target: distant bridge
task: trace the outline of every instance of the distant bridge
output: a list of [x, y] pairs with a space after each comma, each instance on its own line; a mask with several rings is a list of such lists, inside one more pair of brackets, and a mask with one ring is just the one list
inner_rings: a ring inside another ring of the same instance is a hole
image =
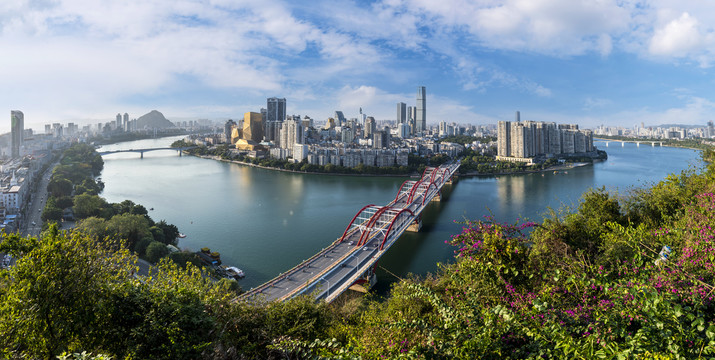
[[178, 151], [180, 157], [182, 155], [183, 151], [195, 148], [198, 146], [190, 146], [188, 147], [172, 147], [150, 148], [137, 149], [117, 150], [103, 151], [97, 152], [101, 155], [106, 155], [118, 153], [125, 153], [127, 152], [140, 153], [140, 158], [143, 158], [144, 153], [146, 152], [162, 150], [174, 150]]
[[359, 210], [350, 222], [341, 237], [319, 252], [293, 268], [266, 283], [243, 294], [239, 299], [250, 299], [263, 298], [268, 301], [283, 301], [302, 294], [311, 294], [317, 299], [324, 299], [329, 303], [349, 288], [360, 290], [365, 288], [352, 285], [375, 282], [374, 269], [378, 260], [405, 231], [418, 231], [421, 226], [420, 214], [430, 201], [439, 201], [441, 197], [441, 188], [452, 181], [453, 176], [459, 167], [460, 163], [448, 163], [437, 168], [427, 167], [419, 181], [407, 180], [401, 186], [394, 200], [384, 206], [368, 205]]

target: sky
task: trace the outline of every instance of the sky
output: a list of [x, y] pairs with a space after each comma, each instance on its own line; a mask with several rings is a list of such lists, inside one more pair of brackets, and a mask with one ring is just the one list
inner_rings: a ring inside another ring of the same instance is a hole
[[523, 120], [575, 123], [582, 127], [681, 124], [703, 125], [715, 117], [715, 2], [700, 0], [395, 0], [370, 1], [324, 0], [299, 1], [239, 0], [1, 0], [0, 5], [0, 108], [8, 121], [0, 121], [0, 133], [10, 130], [10, 110], [23, 110], [26, 126], [43, 133], [43, 124], [57, 122], [94, 123], [113, 120], [118, 112], [136, 118], [156, 108], [171, 120], [242, 118], [244, 112], [265, 109], [267, 97], [287, 98], [287, 114], [307, 115], [320, 122], [340, 110], [349, 118], [358, 116], [359, 109], [378, 120], [395, 120], [397, 101], [415, 106], [417, 86], [426, 86], [428, 126], [443, 121], [467, 124], [488, 124], [512, 119], [518, 109]]

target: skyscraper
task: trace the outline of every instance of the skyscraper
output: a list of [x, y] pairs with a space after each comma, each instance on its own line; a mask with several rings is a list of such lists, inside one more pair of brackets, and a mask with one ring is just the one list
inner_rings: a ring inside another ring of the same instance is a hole
[[407, 115], [406, 110], [407, 108], [405, 103], [401, 102], [397, 103], [397, 112], [396, 125], [402, 124], [406, 122], [407, 120]]
[[116, 116], [115, 127], [117, 129], [121, 128], [122, 124], [122, 116], [119, 112]]
[[416, 133], [420, 133], [426, 131], [426, 88], [423, 86], [419, 86], [417, 92], [416, 107], [415, 130]]
[[20, 157], [20, 149], [22, 145], [23, 140], [24, 124], [24, 115], [21, 111], [17, 110], [11, 110], [11, 123], [12, 153], [12, 157]]
[[266, 140], [271, 141], [279, 140], [279, 132], [281, 125], [286, 118], [286, 98], [279, 98], [273, 97], [267, 99], [266, 115], [264, 119], [265, 133]]
[[339, 125], [341, 126], [345, 125], [346, 121], [346, 119], [342, 111], [335, 111], [335, 118]]

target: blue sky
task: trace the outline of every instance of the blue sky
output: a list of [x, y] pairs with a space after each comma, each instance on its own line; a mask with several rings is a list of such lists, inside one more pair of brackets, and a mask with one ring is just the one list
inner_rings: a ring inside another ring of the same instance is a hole
[[9, 110], [23, 110], [26, 124], [38, 131], [42, 124], [54, 122], [93, 123], [112, 120], [118, 111], [136, 117], [157, 108], [171, 120], [241, 118], [245, 111], [259, 111], [268, 96], [286, 97], [289, 114], [307, 115], [322, 121], [340, 109], [349, 117], [356, 117], [359, 108], [378, 119], [394, 119], [396, 102], [414, 104], [417, 86], [427, 86], [427, 123], [448, 122], [483, 124], [512, 118], [519, 109], [523, 119], [578, 124], [584, 127], [670, 123], [703, 124], [712, 119], [715, 108], [715, 2], [698, 0], [479, 0], [288, 1], [184, 0], [4, 0], [0, 4], [0, 107], [8, 121], [0, 123], [0, 132], [9, 131]]

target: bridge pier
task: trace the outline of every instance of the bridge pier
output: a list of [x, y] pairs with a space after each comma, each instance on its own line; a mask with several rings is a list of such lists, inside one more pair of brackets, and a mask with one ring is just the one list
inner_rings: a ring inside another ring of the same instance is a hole
[[414, 221], [413, 223], [409, 225], [405, 231], [414, 232], [419, 232], [420, 228], [421, 230], [422, 223], [421, 218], [419, 215]]
[[441, 202], [441, 192], [439, 192], [430, 200], [433, 202]]
[[354, 282], [348, 289], [358, 292], [367, 293], [371, 287], [372, 287], [377, 283], [377, 279], [376, 275], [374, 271], [374, 267], [368, 269], [366, 273], [359, 279]]
[[457, 175], [453, 175], [444, 183], [447, 184], [451, 184], [449, 185], [456, 183], [458, 181], [458, 177]]

